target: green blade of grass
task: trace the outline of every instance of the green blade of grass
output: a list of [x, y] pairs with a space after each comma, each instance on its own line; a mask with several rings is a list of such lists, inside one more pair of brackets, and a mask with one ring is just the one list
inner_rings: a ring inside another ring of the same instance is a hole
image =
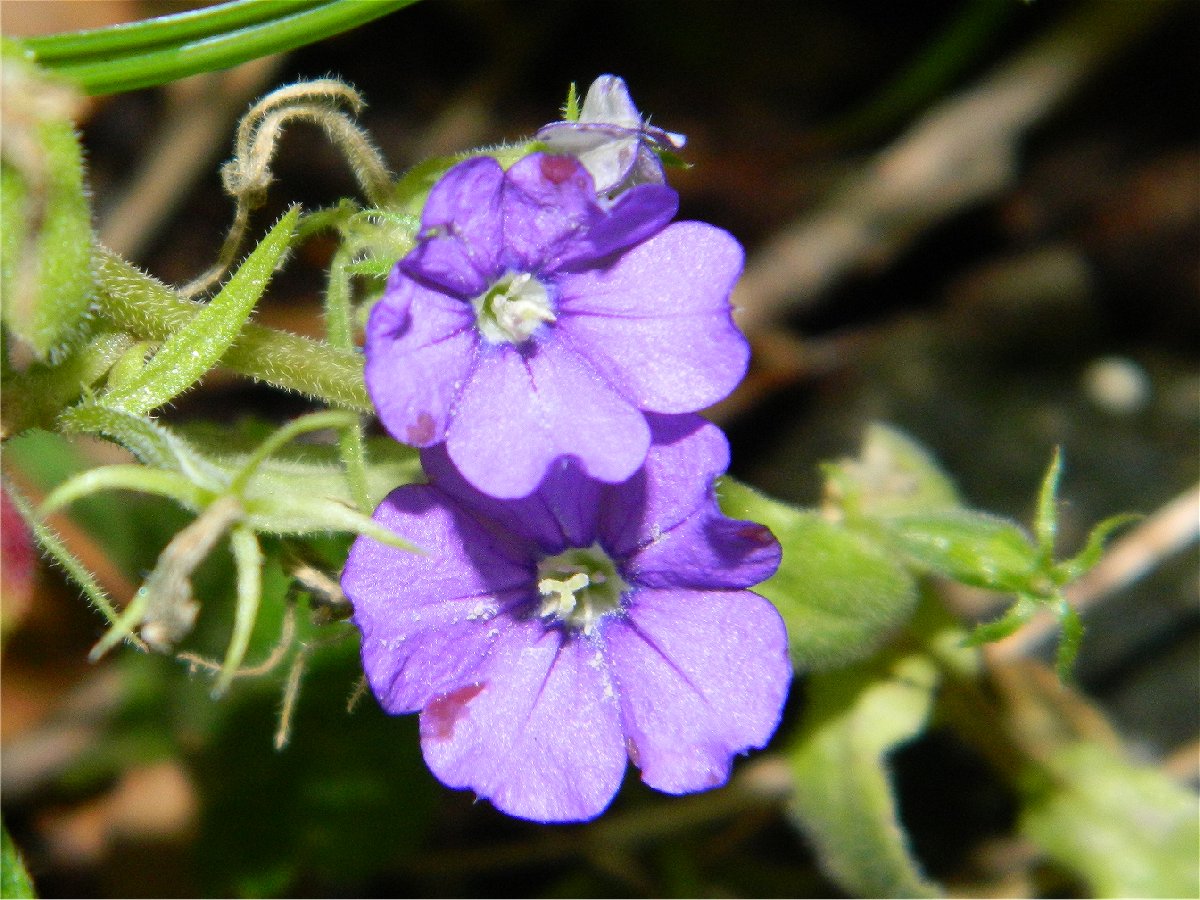
[[23, 45], [32, 58], [57, 74], [76, 83], [85, 92], [94, 95], [109, 94], [156, 86], [202, 72], [227, 68], [252, 59], [294, 49], [356, 27], [412, 4], [417, 0], [329, 0], [323, 3], [247, 24], [229, 31], [223, 30], [163, 45], [152, 43], [120, 55], [97, 57], [91, 54], [54, 57], [39, 57], [36, 47], [26, 40]]

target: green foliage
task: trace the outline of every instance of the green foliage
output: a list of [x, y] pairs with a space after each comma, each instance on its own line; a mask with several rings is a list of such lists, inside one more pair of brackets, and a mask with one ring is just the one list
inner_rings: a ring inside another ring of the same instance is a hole
[[0, 826], [0, 878], [0, 896], [14, 900], [23, 900], [37, 897], [36, 891], [19, 853], [9, 834], [7, 827]]
[[1081, 741], [1058, 748], [1037, 775], [1030, 775], [1025, 785], [1025, 804], [1019, 825], [1020, 831], [1043, 848], [1056, 861], [1082, 878], [1096, 897], [1194, 897], [1200, 894], [1200, 827], [1195, 794], [1152, 767], [1132, 763], [1114, 749]]
[[4, 325], [31, 348], [41, 360], [79, 336], [93, 291], [89, 269], [92, 241], [90, 210], [83, 187], [82, 152], [70, 116], [75, 101], [65, 88], [46, 82], [27, 63], [13, 58], [6, 43], [2, 61], [6, 108], [4, 154], [0, 166], [1, 215], [4, 221], [0, 285]]
[[[332, 347], [322, 342], [247, 323], [220, 360], [222, 366], [256, 380], [338, 406], [369, 413], [372, 408], [363, 380], [363, 362], [360, 354]], [[184, 299], [172, 290], [109, 251], [100, 249], [93, 262], [99, 293], [97, 299], [98, 313], [115, 328], [126, 332], [140, 340], [165, 341], [182, 329], [204, 309], [203, 305]]]
[[358, 668], [350, 653], [329, 651], [316, 661], [306, 680], [305, 709], [297, 713], [291, 740], [284, 753], [272, 752], [269, 729], [274, 718], [274, 698], [262, 690], [232, 704], [206, 748], [193, 761], [206, 800], [196, 855], [201, 878], [215, 896], [286, 896], [321, 883], [360, 885], [393, 862], [410, 855], [429, 825], [433, 784], [420, 758], [415, 719], [385, 716], [369, 698], [350, 716], [343, 711]]
[[924, 876], [910, 852], [898, 818], [886, 762], [886, 754], [922, 731], [930, 712], [938, 676], [932, 660], [920, 655], [886, 654], [864, 663], [837, 671], [814, 674], [807, 683], [808, 702], [799, 732], [785, 749], [795, 778], [795, 797], [791, 808], [795, 819], [811, 841], [828, 873], [851, 894], [872, 897], [926, 897], [939, 895], [939, 889]]
[[136, 376], [111, 389], [98, 399], [103, 405], [137, 414], [147, 413], [184, 392], [220, 360], [237, 337], [259, 299], [265, 291], [271, 276], [289, 247], [299, 214], [299, 207], [292, 207], [251, 254], [219, 293], [167, 339]]
[[238, 0], [231, 3], [92, 31], [27, 38], [19, 43], [26, 57], [79, 85], [88, 94], [109, 94], [159, 85], [201, 72], [225, 68], [256, 58], [293, 49], [350, 29], [412, 4], [416, 0], [272, 0], [268, 3]]
[[911, 612], [917, 598], [914, 578], [891, 555], [867, 538], [813, 512], [801, 511], [767, 497], [728, 478], [722, 480], [718, 491], [725, 514], [766, 524], [785, 548], [779, 572], [755, 589], [773, 602], [788, 626], [789, 642], [794, 664], [799, 670], [819, 670], [842, 666], [870, 655]]

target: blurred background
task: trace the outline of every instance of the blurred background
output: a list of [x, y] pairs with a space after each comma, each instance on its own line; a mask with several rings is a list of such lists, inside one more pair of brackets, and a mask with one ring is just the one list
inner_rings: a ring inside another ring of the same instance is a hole
[[[972, 505], [1029, 522], [1038, 482], [1056, 444], [1065, 448], [1061, 544], [1072, 552], [1097, 520], [1122, 511], [1164, 515], [1159, 542], [1143, 549], [1144, 578], [1095, 597], [1078, 666], [1079, 685], [1141, 757], [1194, 784], [1200, 728], [1200, 633], [1193, 500], [1200, 456], [1200, 77], [1200, 7], [1190, 2], [954, 2], [452, 0], [422, 3], [302, 51], [160, 88], [88, 101], [80, 120], [100, 239], [165, 282], [185, 283], [215, 259], [233, 210], [217, 176], [238, 118], [253, 99], [290, 80], [335, 74], [356, 86], [371, 104], [361, 118], [397, 174], [425, 158], [528, 135], [557, 116], [569, 84], [616, 72], [655, 124], [688, 135], [687, 170], [673, 172], [683, 216], [726, 227], [746, 245], [748, 266], [734, 299], [756, 355], [747, 383], [712, 414], [730, 433], [736, 477], [800, 506], [820, 502], [820, 461], [855, 453], [868, 422], [887, 421], [932, 449]], [[11, 540], [6, 507], [1, 695], [4, 817], [44, 896], [310, 895], [315, 896], [837, 896], [778, 804], [717, 797], [664, 801], [630, 777], [609, 814], [592, 825], [548, 828], [511, 820], [435, 783], [420, 760], [414, 720], [383, 717], [369, 697], [345, 715], [358, 673], [354, 638], [330, 641], [317, 633], [284, 752], [272, 748], [287, 667], [239, 684], [219, 703], [180, 663], [121, 650], [96, 666], [85, 661], [104, 624], [59, 577]], [[901, 815], [924, 868], [956, 894], [1078, 893], [1079, 885], [1035, 878], [1036, 860], [1011, 840], [1014, 800], [986, 763], [954, 736], [935, 727], [894, 757]], [[126, 494], [78, 503], [58, 528], [117, 598], [127, 599], [186, 515], [164, 504]], [[260, 233], [292, 201], [313, 208], [356, 193], [348, 168], [317, 129], [298, 125], [284, 137], [270, 199], [255, 221]], [[191, 3], [4, 1], [3, 33], [25, 35], [92, 27], [190, 8]], [[334, 246], [314, 239], [274, 282], [258, 321], [321, 336], [322, 271]], [[280, 422], [306, 409], [304, 401], [227, 377], [181, 399], [167, 421], [224, 421], [244, 410]], [[108, 446], [33, 439], [9, 449], [34, 497], [68, 473], [115, 457]], [[994, 614], [999, 599], [962, 592], [947, 598], [966, 619]], [[216, 653], [225, 632], [201, 619], [197, 642]], [[784, 737], [805, 702], [799, 680], [779, 735]], [[1033, 636], [1014, 653], [1048, 658], [1053, 646]], [[218, 555], [201, 576], [223, 585], [230, 563]], [[264, 611], [263, 633], [279, 631], [283, 603]], [[330, 567], [345, 548], [330, 540]]]

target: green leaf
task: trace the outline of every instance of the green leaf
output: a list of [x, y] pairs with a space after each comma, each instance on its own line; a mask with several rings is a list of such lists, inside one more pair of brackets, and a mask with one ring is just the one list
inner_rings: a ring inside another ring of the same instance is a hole
[[[360, 353], [336, 349], [322, 342], [248, 323], [220, 361], [223, 367], [274, 386], [295, 391], [333, 405], [369, 412], [374, 411], [363, 380], [363, 359]], [[98, 312], [119, 329], [143, 340], [164, 341], [183, 328], [204, 309], [204, 305], [183, 299], [177, 293], [109, 251], [99, 247], [93, 259], [93, 266], [99, 287]]]
[[83, 332], [84, 319], [94, 292], [90, 266], [92, 244], [91, 215], [83, 183], [82, 151], [69, 115], [75, 103], [62, 86], [48, 83], [27, 64], [5, 53], [3, 61], [6, 132], [0, 178], [3, 195], [3, 262], [0, 266], [4, 324], [42, 359]]
[[1141, 516], [1134, 514], [1119, 514], [1107, 518], [1095, 526], [1089, 534], [1084, 549], [1074, 557], [1058, 564], [1054, 569], [1054, 576], [1057, 583], [1064, 586], [1081, 577], [1097, 564], [1103, 553], [1107, 541], [1116, 530], [1131, 522], [1139, 520]]
[[1082, 642], [1084, 627], [1082, 620], [1078, 613], [1069, 603], [1065, 597], [1060, 597], [1057, 606], [1057, 611], [1062, 632], [1056, 655], [1056, 671], [1061, 681], [1070, 681], [1072, 668]]
[[1040, 560], [1038, 552], [1022, 529], [1011, 521], [987, 514], [968, 510], [957, 510], [946, 512], [898, 516], [887, 521], [879, 532], [896, 550], [920, 567], [968, 585], [1003, 592], [1026, 592], [1041, 596], [1053, 585], [1034, 584]]
[[1052, 460], [1044, 476], [1037, 500], [1034, 532], [1043, 565], [1047, 565], [1053, 560], [1057, 527], [1057, 493], [1062, 470], [1062, 449], [1056, 447]]
[[416, 0], [317, 0], [313, 2], [240, 0], [211, 8], [92, 31], [28, 38], [20, 42], [31, 58], [78, 84], [89, 94], [106, 94], [155, 86], [201, 72], [230, 67], [252, 59], [293, 49], [350, 29], [409, 5]]
[[114, 440], [132, 452], [144, 464], [158, 468], [180, 472], [197, 485], [218, 492], [227, 482], [221, 470], [190, 447], [188, 443], [164, 427], [145, 417], [90, 403], [68, 409], [59, 419], [65, 431], [99, 434]]
[[930, 713], [937, 676], [937, 666], [927, 657], [913, 655], [880, 659], [846, 669], [813, 675], [808, 682], [808, 702], [800, 730], [786, 751], [794, 773], [795, 791], [792, 814], [815, 848], [823, 868], [851, 895], [871, 897], [931, 897], [941, 893], [923, 874], [910, 853], [898, 817], [886, 763], [887, 753], [920, 733]]
[[928, 451], [902, 432], [880, 423], [873, 423], [867, 430], [859, 457], [829, 464], [825, 468], [827, 480], [826, 490], [829, 501], [842, 509], [849, 518], [882, 517], [941, 511], [957, 508], [960, 504], [956, 489]]
[[46, 497], [39, 512], [44, 516], [81, 498], [100, 491], [119, 489], [154, 494], [172, 499], [189, 510], [196, 511], [214, 498], [212, 492], [196, 485], [175, 471], [159, 469], [148, 466], [119, 464], [90, 469], [80, 473], [57, 487]]
[[288, 490], [275, 493], [248, 491], [246, 495], [246, 521], [256, 531], [282, 535], [300, 535], [342, 531], [360, 534], [399, 549], [418, 552], [422, 552], [404, 538], [378, 524], [369, 516], [360, 512], [338, 499], [309, 493], [297, 494], [293, 482]]
[[754, 588], [778, 608], [787, 626], [792, 657], [798, 669], [818, 670], [845, 665], [871, 654], [912, 613], [917, 597], [915, 581], [893, 556], [867, 538], [817, 514], [795, 509], [726, 478], [720, 482], [719, 494], [725, 514], [767, 524], [783, 547], [783, 560], [774, 577]]
[[6, 826], [0, 826], [0, 888], [0, 897], [22, 900], [37, 897], [33, 883], [17, 849], [13, 842]]
[[299, 207], [293, 206], [255, 249], [216, 297], [200, 309], [183, 328], [173, 334], [146, 364], [137, 378], [104, 394], [99, 400], [105, 405], [132, 413], [145, 413], [169, 401], [193, 385], [220, 360], [238, 336], [277, 266], [288, 249], [299, 213]]
[[999, 619], [978, 625], [964, 642], [969, 646], [978, 646], [1005, 638], [1014, 633], [1025, 624], [1042, 606], [1036, 599], [1023, 594]]
[[1018, 829], [1060, 864], [1072, 871], [1099, 897], [1200, 897], [1200, 831], [1195, 794], [1152, 767], [1133, 764], [1111, 749], [1094, 743], [1078, 742], [1058, 749], [1049, 760], [1047, 777], [1029, 779]]
[[242, 526], [234, 526], [231, 531], [230, 540], [237, 571], [237, 600], [233, 630], [221, 671], [213, 691], [214, 696], [219, 696], [227, 690], [245, 656], [256, 620], [262, 593], [262, 577], [263, 555], [257, 539], [251, 530]]

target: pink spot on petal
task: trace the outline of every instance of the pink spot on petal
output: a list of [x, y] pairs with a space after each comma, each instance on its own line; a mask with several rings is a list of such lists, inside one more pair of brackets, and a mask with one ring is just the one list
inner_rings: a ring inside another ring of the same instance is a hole
[[546, 179], [555, 184], [561, 184], [569, 179], [577, 170], [578, 164], [572, 157], [547, 155], [542, 157], [540, 164], [541, 172]]
[[434, 438], [436, 427], [433, 417], [427, 412], [422, 411], [418, 416], [415, 423], [407, 426], [405, 434], [408, 442], [414, 445], [423, 446], [429, 443]]
[[765, 526], [754, 523], [746, 523], [743, 527], [739, 528], [737, 532], [738, 537], [742, 538], [751, 543], [761, 546], [768, 546], [774, 543], [775, 539], [770, 529]]
[[468, 704], [484, 690], [486, 682], [462, 687], [431, 700], [422, 711], [420, 722], [422, 736], [441, 741], [451, 739], [457, 722], [466, 714]]

